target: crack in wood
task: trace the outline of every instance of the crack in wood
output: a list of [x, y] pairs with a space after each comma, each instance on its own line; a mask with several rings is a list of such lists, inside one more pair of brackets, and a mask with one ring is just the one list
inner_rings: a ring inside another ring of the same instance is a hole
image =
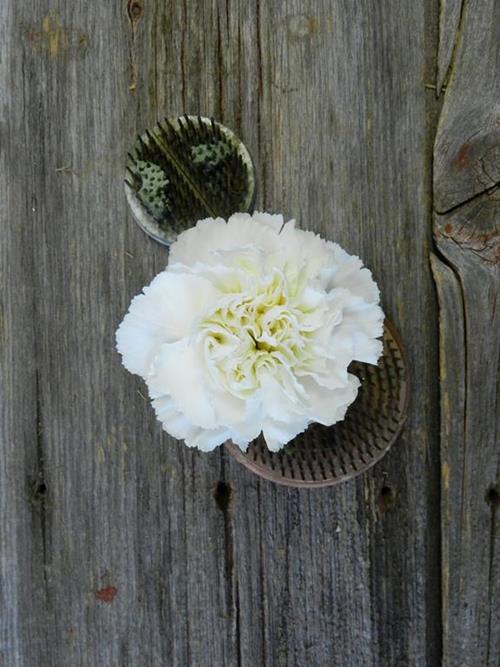
[[241, 618], [240, 605], [239, 590], [238, 579], [236, 576], [235, 581], [235, 625], [236, 647], [237, 667], [242, 667], [243, 663], [242, 647], [241, 634]]
[[[491, 518], [489, 552], [489, 572], [488, 585], [489, 599], [493, 601], [495, 594], [495, 548], [497, 524], [497, 515], [499, 499], [499, 494], [496, 488], [489, 489]], [[492, 610], [488, 619], [488, 626], [487, 649], [486, 664], [490, 665], [490, 657], [493, 621], [494, 610]], [[492, 498], [492, 491], [495, 492]]]
[[266, 161], [263, 154], [263, 143], [262, 110], [264, 86], [263, 79], [263, 59], [261, 27], [261, 7], [260, 0], [256, 0], [255, 11], [256, 23], [255, 27], [256, 33], [257, 74], [257, 141], [259, 157], [262, 173], [261, 181], [262, 187], [262, 195], [261, 200], [263, 209], [265, 209], [267, 200], [267, 195], [266, 191], [267, 185]]
[[233, 490], [230, 483], [226, 479], [224, 451], [221, 447], [220, 454], [220, 479], [217, 483], [214, 490], [214, 496], [218, 509], [222, 512], [224, 539], [224, 570], [225, 582], [226, 604], [232, 624], [232, 631], [234, 642], [234, 648], [238, 667], [242, 664], [241, 621], [238, 575], [236, 571], [236, 552], [234, 532], [233, 501]]
[[[268, 603], [266, 592], [265, 580], [264, 555], [264, 541], [261, 534], [259, 542], [259, 547], [260, 567], [259, 571], [260, 589], [260, 597], [259, 595], [262, 635], [263, 640], [261, 646], [262, 665], [267, 665], [267, 653], [266, 649], [267, 643], [267, 624], [266, 611]], [[262, 520], [261, 511], [261, 486], [259, 482], [257, 489], [257, 498], [259, 522], [261, 524]]]
[[438, 209], [434, 209], [437, 214], [441, 215], [445, 215], [454, 212], [458, 209], [470, 203], [479, 198], [483, 195], [490, 195], [496, 192], [500, 185], [500, 181], [498, 181], [489, 186], [484, 188], [484, 189], [474, 193], [474, 194], [458, 203], [453, 205], [448, 208]]
[[454, 244], [458, 249], [476, 256], [483, 262], [493, 267], [500, 265], [500, 226], [498, 222], [500, 210], [500, 185], [495, 185], [492, 189], [481, 193], [444, 214], [440, 214], [436, 212], [434, 220], [434, 240], [447, 258], [446, 244]]
[[181, 96], [183, 108], [183, 112], [187, 114], [187, 94], [186, 71], [186, 42], [188, 19], [187, 0], [182, 0], [182, 8], [183, 22], [181, 35], [180, 58], [181, 88]]
[[217, 65], [218, 95], [217, 97], [218, 101], [218, 114], [220, 122], [224, 122], [225, 118], [224, 97], [224, 87], [223, 83], [225, 79], [224, 73], [224, 62], [222, 44], [221, 21], [219, 8], [217, 5], [216, 16], [217, 32], [216, 41]]
[[437, 72], [436, 95], [438, 96], [445, 91], [447, 86], [450, 81], [459, 48], [459, 44], [464, 22], [464, 11], [466, 0], [441, 0], [441, 9], [439, 33], [439, 43]]
[[42, 568], [46, 599], [48, 603], [50, 597], [50, 588], [48, 576], [48, 532], [47, 525], [48, 521], [47, 512], [47, 488], [45, 470], [43, 436], [43, 425], [40, 387], [39, 370], [37, 369], [35, 373], [36, 415], [36, 447], [37, 469], [37, 477], [35, 493], [38, 500], [42, 551]]

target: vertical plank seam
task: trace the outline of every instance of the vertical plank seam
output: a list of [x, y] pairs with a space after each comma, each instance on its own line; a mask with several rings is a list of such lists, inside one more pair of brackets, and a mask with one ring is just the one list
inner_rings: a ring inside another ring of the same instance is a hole
[[[261, 648], [262, 662], [262, 667], [266, 666], [267, 662], [266, 641], [267, 641], [266, 632], [267, 625], [266, 620], [266, 606], [267, 602], [265, 588], [264, 565], [264, 552], [262, 535], [259, 533], [259, 554], [260, 564], [259, 573], [261, 593], [260, 596], [260, 605], [262, 629], [262, 644]], [[262, 524], [262, 516], [261, 509], [262, 505], [261, 496], [261, 487], [262, 483], [259, 479], [257, 483], [257, 501], [258, 511], [259, 527], [261, 530]]]
[[[32, 269], [31, 274], [32, 302], [31, 306], [32, 312], [33, 355], [35, 370], [35, 417], [34, 421], [35, 433], [35, 440], [36, 476], [34, 481], [35, 487], [32, 492], [39, 501], [39, 512], [37, 518], [40, 528], [41, 552], [41, 572], [43, 583], [44, 607], [49, 617], [52, 611], [50, 604], [50, 584], [48, 574], [48, 548], [49, 519], [45, 495], [41, 497], [36, 492], [38, 484], [47, 484], [46, 477], [43, 426], [43, 399], [41, 389], [40, 373], [42, 352], [40, 343], [41, 337], [38, 323], [42, 320], [39, 316], [39, 308], [36, 296], [40, 291], [39, 264], [36, 257], [35, 242], [37, 238], [37, 231], [42, 227], [32, 216], [35, 229], [30, 238], [31, 242], [31, 255]], [[47, 617], [44, 618], [40, 625], [46, 640], [46, 656], [50, 659], [51, 649], [48, 628]], [[31, 195], [31, 202], [26, 191], [26, 211], [36, 210], [39, 219], [39, 206], [35, 194]], [[26, 77], [24, 55], [22, 61], [23, 87], [23, 119], [25, 119], [27, 107], [24, 92]], [[25, 142], [29, 144], [29, 127], [25, 125]], [[41, 150], [45, 137], [40, 135], [38, 149]], [[32, 505], [31, 510], [32, 516], [37, 513]], [[43, 177], [43, 184], [45, 186], [45, 178]], [[32, 538], [35, 531], [31, 531]]]
[[[437, 550], [436, 562], [426, 559], [426, 567], [430, 569], [430, 578], [435, 584], [436, 590], [429, 583], [426, 587], [427, 607], [436, 621], [437, 629], [434, 629], [435, 623], [426, 621], [426, 635], [436, 639], [436, 651], [429, 647], [428, 660], [434, 655], [441, 665], [444, 656], [443, 645], [444, 622], [443, 613], [443, 582], [442, 577], [443, 569], [442, 520], [442, 458], [441, 421], [442, 413], [440, 397], [440, 334], [441, 326], [440, 313], [438, 308], [434, 325], [436, 329], [434, 342], [437, 350], [437, 374], [436, 417], [437, 423], [432, 435], [437, 447], [436, 462], [438, 469], [435, 476], [428, 472], [433, 496], [435, 494], [439, 509], [437, 520], [433, 520], [432, 513], [427, 512], [427, 524], [426, 537]], [[430, 281], [437, 287], [432, 275], [432, 252], [437, 250], [433, 235], [433, 226], [435, 210], [434, 199], [434, 149], [443, 101], [437, 101], [437, 90], [431, 96], [426, 98], [425, 107], [427, 113], [426, 132], [426, 169], [429, 197], [427, 209], [428, 221], [428, 241], [430, 272]], [[426, 69], [430, 76], [432, 71], [437, 86], [438, 82], [440, 37], [440, 12], [442, 0], [430, 0], [428, 5], [429, 21], [426, 27], [426, 36], [423, 46], [428, 47], [431, 54], [426, 62]], [[434, 463], [428, 448], [426, 452], [427, 460]], [[435, 595], [438, 601], [432, 602]], [[439, 301], [437, 293], [435, 300]]]
[[223, 123], [225, 119], [225, 105], [224, 100], [223, 79], [224, 61], [222, 49], [222, 43], [221, 24], [219, 7], [217, 4], [216, 9], [217, 34], [216, 39], [217, 67], [217, 79], [218, 117]]
[[[189, 601], [189, 587], [188, 583], [189, 579], [189, 557], [188, 550], [187, 527], [185, 519], [183, 525], [183, 535], [186, 555], [185, 559], [186, 575], [185, 585], [186, 605], [186, 609], [187, 613], [185, 614], [186, 624], [186, 650], [187, 664], [191, 665], [191, 631], [190, 624]], [[183, 465], [181, 466], [182, 474], [182, 486], [183, 516], [186, 517], [186, 509], [187, 505], [186, 496], [186, 458], [184, 455], [183, 460]]]
[[158, 32], [157, 25], [162, 25], [163, 21], [164, 13], [160, 19], [152, 19], [152, 44], [154, 55], [153, 63], [154, 67], [153, 81], [154, 89], [154, 108], [156, 121], [158, 122], [159, 118], [158, 110], [159, 108], [158, 85]]
[[[497, 514], [498, 502], [492, 499], [491, 506], [490, 550], [489, 557], [489, 569], [488, 592], [488, 598], [490, 602], [493, 600], [494, 590], [495, 550], [495, 536], [497, 525]], [[490, 658], [492, 631], [492, 623], [493, 611], [490, 604], [488, 623], [487, 659], [487, 665], [489, 665]], [[495, 397], [495, 414], [499, 414], [498, 400], [499, 396], [498, 385]], [[498, 488], [499, 469], [495, 470], [495, 488]], [[496, 307], [496, 294], [495, 298], [492, 316], [495, 317]], [[495, 431], [496, 440], [499, 441], [498, 432], [498, 425]], [[497, 365], [500, 367], [500, 363]]]
[[[38, 364], [35, 373], [36, 410], [35, 423], [36, 431], [35, 435], [36, 441], [37, 479], [35, 482], [37, 488], [42, 484], [46, 485], [43, 438], [43, 424], [40, 385], [40, 376]], [[47, 558], [47, 510], [45, 494], [39, 498], [40, 514], [40, 524], [42, 548], [42, 570], [47, 606], [49, 605], [49, 584], [47, 572], [48, 565]]]
[[[441, 660], [443, 667], [449, 666], [449, 653], [448, 648], [450, 639], [449, 626], [450, 598], [449, 583], [445, 585], [444, 577], [445, 577], [443, 566], [448, 565], [447, 577], [449, 582], [450, 542], [446, 533], [446, 543], [444, 543], [445, 532], [443, 528], [444, 517], [443, 512], [443, 493], [442, 489], [443, 469], [443, 448], [447, 448], [447, 457], [449, 457], [448, 442], [444, 443], [443, 434], [444, 429], [442, 404], [443, 398], [443, 392], [441, 388], [441, 359], [445, 345], [444, 332], [442, 325], [442, 311], [445, 306], [445, 296], [441, 286], [436, 277], [434, 279], [438, 298], [439, 310], [439, 336], [440, 374], [438, 380], [440, 384], [440, 398], [439, 402], [440, 420], [440, 491], [440, 497], [441, 557]], [[448, 270], [451, 274], [460, 294], [462, 326], [462, 341], [465, 360], [466, 352], [465, 311], [463, 289], [458, 272], [451, 262], [442, 254], [439, 248], [435, 245], [434, 256], [437, 263], [436, 270], [439, 274], [437, 266], [440, 264]], [[465, 431], [462, 435], [461, 449], [464, 454], [462, 466], [461, 501], [463, 510], [465, 455]], [[466, 376], [465, 362], [462, 374], [465, 392]], [[463, 406], [465, 420], [465, 394]]]
[[236, 115], [236, 129], [238, 134], [241, 135], [242, 125], [242, 107], [243, 103], [242, 86], [242, 77], [241, 73], [242, 57], [241, 32], [241, 28], [238, 22], [237, 31], [237, 68], [238, 94], [238, 103]]
[[238, 579], [237, 575], [234, 577], [235, 581], [235, 622], [236, 640], [237, 662], [237, 667], [242, 667], [243, 662], [242, 659], [241, 624], [240, 604]]
[[261, 7], [260, 0], [256, 0], [256, 36], [257, 58], [258, 89], [257, 102], [257, 136], [259, 157], [262, 173], [261, 179], [262, 189], [262, 207], [264, 210], [267, 205], [267, 179], [266, 160], [263, 159], [262, 150], [262, 109], [263, 87], [263, 59], [262, 50], [261, 27]]
[[[496, 519], [496, 503], [493, 502], [491, 506], [490, 533], [489, 556], [489, 568], [488, 591], [488, 598], [490, 602], [493, 598], [493, 574], [494, 570]], [[488, 629], [487, 646], [486, 663], [487, 667], [490, 663], [490, 654], [492, 630], [492, 619], [493, 613], [490, 605], [488, 620]]]
[[183, 0], [182, 5], [182, 29], [181, 38], [180, 59], [181, 81], [181, 95], [183, 107], [183, 113], [187, 113], [186, 100], [186, 72], [185, 61], [186, 45], [187, 23], [187, 0]]
[[[236, 570], [236, 553], [234, 535], [234, 522], [230, 503], [221, 509], [223, 514], [224, 534], [224, 569], [226, 600], [232, 622], [237, 663], [237, 667], [241, 667], [242, 661], [242, 654], [239, 599], [239, 591]], [[225, 466], [225, 461], [224, 448], [220, 447], [221, 469], [221, 479], [223, 483], [228, 484]]]
[[469, 387], [469, 382], [468, 375], [469, 371], [468, 354], [468, 328], [467, 315], [464, 285], [457, 267], [453, 266], [452, 262], [450, 262], [450, 267], [455, 274], [457, 278], [461, 296], [464, 343], [464, 362], [463, 375], [464, 379], [463, 428], [463, 440], [462, 444], [463, 460], [461, 487], [461, 515], [460, 534], [462, 534], [466, 520], [467, 507], [464, 500], [466, 487], [468, 449], [467, 426], [468, 397]]

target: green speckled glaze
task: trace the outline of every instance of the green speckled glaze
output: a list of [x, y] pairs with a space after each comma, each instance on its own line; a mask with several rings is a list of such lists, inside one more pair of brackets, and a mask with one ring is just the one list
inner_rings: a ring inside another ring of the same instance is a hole
[[145, 232], [161, 243], [172, 244], [180, 232], [193, 226], [197, 220], [208, 217], [228, 217], [237, 211], [252, 212], [255, 198], [255, 180], [252, 160], [246, 148], [232, 131], [211, 119], [191, 116], [167, 119], [153, 128], [137, 138], [133, 153], [129, 155], [125, 185], [127, 198], [135, 219]]

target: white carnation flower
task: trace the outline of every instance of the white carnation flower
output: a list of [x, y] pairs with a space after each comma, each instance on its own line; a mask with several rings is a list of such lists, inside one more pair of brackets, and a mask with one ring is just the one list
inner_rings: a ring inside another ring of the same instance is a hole
[[361, 260], [311, 232], [296, 229], [294, 220], [283, 225], [282, 215], [238, 213], [226, 221], [220, 218], [203, 220], [180, 235], [171, 248], [168, 266], [133, 301], [117, 332], [117, 346], [126, 368], [145, 379], [157, 415], [167, 432], [204, 451], [211, 450], [230, 438], [243, 449], [262, 432], [270, 450], [277, 451], [314, 421], [329, 426], [342, 419], [358, 392], [359, 380], [347, 370], [352, 360], [376, 364], [382, 350], [383, 313], [379, 305], [379, 290]]

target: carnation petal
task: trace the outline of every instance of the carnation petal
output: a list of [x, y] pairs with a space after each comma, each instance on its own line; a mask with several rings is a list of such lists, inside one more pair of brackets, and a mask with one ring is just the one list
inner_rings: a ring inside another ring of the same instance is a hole
[[295, 227], [295, 221], [290, 221], [284, 225], [283, 229], [280, 235], [282, 242], [281, 249], [286, 248], [286, 252], [281, 251], [281, 260], [279, 266], [285, 266], [292, 271], [296, 271], [305, 267], [309, 276], [315, 276], [328, 260], [329, 255], [325, 241], [318, 235], [313, 232], [301, 230]]
[[262, 212], [255, 211], [253, 214], [253, 220], [265, 225], [269, 226], [275, 233], [280, 233], [283, 227], [284, 222], [282, 214], [273, 214]]
[[353, 359], [365, 363], [376, 365], [383, 351], [383, 344], [381, 340], [375, 339], [370, 337], [364, 333], [357, 333], [353, 335], [353, 346], [354, 348]]
[[263, 423], [262, 432], [269, 450], [274, 452], [278, 451], [286, 444], [300, 433], [304, 431], [308, 426], [310, 421], [306, 418], [292, 422], [281, 422], [276, 420], [268, 419]]
[[229, 438], [231, 434], [226, 428], [208, 429], [204, 429], [191, 423], [184, 414], [177, 410], [171, 397], [164, 396], [153, 400], [153, 404], [157, 417], [162, 424], [164, 430], [173, 437], [184, 440], [185, 444], [189, 447], [197, 448], [203, 451], [209, 451], [217, 447]]
[[165, 431], [175, 438], [189, 440], [193, 438], [201, 429], [196, 426], [181, 412], [176, 408], [170, 396], [162, 396], [153, 400], [152, 404], [158, 419], [162, 424]]
[[336, 243], [328, 242], [327, 246], [331, 254], [330, 268], [326, 271], [330, 273], [330, 282], [329, 289], [338, 288], [342, 288], [346, 289], [354, 296], [360, 297], [370, 303], [378, 302], [379, 298], [379, 290], [373, 278], [370, 270], [363, 266], [362, 260], [357, 256], [349, 254]]
[[352, 374], [348, 374], [348, 381], [345, 387], [341, 389], [329, 390], [322, 388], [313, 380], [305, 377], [303, 383], [308, 395], [310, 403], [307, 412], [310, 420], [317, 422], [326, 426], [331, 426], [344, 417], [348, 407], [356, 398], [360, 382], [358, 378]]
[[210, 397], [210, 393], [200, 351], [196, 346], [190, 345], [188, 340], [184, 339], [173, 343], [166, 343], [161, 346], [152, 364], [151, 372], [147, 379], [148, 388], [153, 399], [167, 395], [171, 397], [176, 409], [183, 413], [194, 425], [207, 429], [212, 429], [218, 426], [214, 409]]
[[284, 387], [272, 374], [266, 374], [261, 380], [262, 401], [267, 414], [274, 420], [286, 422], [296, 420], [297, 416], [303, 413], [303, 403], [298, 395], [293, 395], [290, 387]]
[[219, 218], [214, 219], [208, 218], [198, 222], [196, 226], [181, 233], [170, 249], [170, 262], [192, 266], [197, 263], [202, 263], [210, 265], [220, 263], [221, 254], [228, 251], [246, 248], [261, 248], [267, 251], [279, 247], [279, 238], [274, 228], [274, 223], [270, 224], [268, 220], [261, 222], [246, 213], [238, 213], [231, 216], [226, 223], [223, 219]]
[[146, 378], [153, 358], [162, 343], [175, 341], [189, 334], [192, 325], [206, 306], [216, 298], [218, 291], [210, 282], [198, 276], [177, 274], [163, 271], [142, 292], [132, 300], [129, 309], [116, 333], [117, 348], [122, 357], [124, 366], [131, 372]]
[[186, 446], [193, 447], [206, 452], [214, 449], [228, 440], [231, 436], [231, 432], [223, 427], [219, 428], [206, 430], [204, 429], [199, 429], [198, 433], [193, 437], [186, 439]]

